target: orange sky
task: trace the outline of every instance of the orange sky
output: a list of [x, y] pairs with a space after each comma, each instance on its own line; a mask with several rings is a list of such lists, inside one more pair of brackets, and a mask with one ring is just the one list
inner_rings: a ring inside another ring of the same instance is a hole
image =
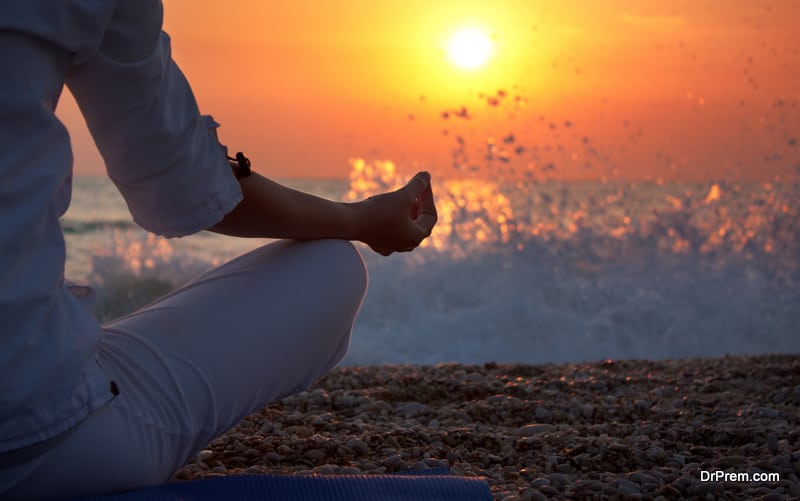
[[[266, 2], [262, 0], [235, 0], [224, 4], [203, 0], [165, 0], [165, 28], [173, 38], [173, 55], [190, 80], [201, 108], [223, 124], [220, 135], [232, 150], [245, 150], [261, 173], [278, 177], [348, 175], [348, 158], [391, 159], [407, 172], [422, 166], [436, 173], [448, 173], [460, 138], [465, 145], [466, 164], [491, 175], [497, 166], [567, 178], [620, 176], [637, 179], [734, 177], [759, 178], [795, 175], [800, 168], [800, 39], [797, 34], [800, 0], [714, 0], [703, 2], [609, 0], [593, 3], [576, 0], [541, 1], [375, 0]], [[460, 27], [481, 27], [493, 37], [493, 54], [486, 66], [470, 71], [457, 68], [446, 55], [447, 41]], [[58, 110], [72, 133], [78, 174], [102, 172], [102, 165], [70, 97], [66, 94]], [[508, 164], [485, 159], [493, 137], [495, 158], [508, 154]], [[467, 107], [467, 118], [442, 113]]]

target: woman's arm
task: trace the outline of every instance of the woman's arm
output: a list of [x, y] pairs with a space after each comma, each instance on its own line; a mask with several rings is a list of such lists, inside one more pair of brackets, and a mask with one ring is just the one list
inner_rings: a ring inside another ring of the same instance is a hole
[[363, 201], [352, 203], [335, 202], [288, 188], [255, 173], [240, 179], [244, 199], [220, 222], [208, 230], [234, 236], [296, 239], [301, 240], [331, 238], [362, 241], [382, 255], [413, 250], [430, 234], [437, 219], [437, 215], [430, 183], [430, 176], [423, 172], [413, 177], [405, 187], [395, 191], [375, 196]]

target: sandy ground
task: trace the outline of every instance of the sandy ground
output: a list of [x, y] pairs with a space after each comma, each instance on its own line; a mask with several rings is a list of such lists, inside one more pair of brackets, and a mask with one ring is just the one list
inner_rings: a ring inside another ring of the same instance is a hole
[[[486, 477], [496, 499], [729, 499], [760, 498], [768, 500], [800, 498], [800, 355], [657, 361], [610, 361], [582, 364], [542, 365], [466, 365], [356, 367], [336, 369], [307, 392], [279, 401], [252, 415], [215, 442], [177, 473], [177, 480], [244, 473], [342, 474], [386, 472], [446, 466], [456, 475]], [[724, 473], [740, 475], [705, 482], [703, 476]], [[778, 479], [755, 480], [759, 474], [777, 474]]]

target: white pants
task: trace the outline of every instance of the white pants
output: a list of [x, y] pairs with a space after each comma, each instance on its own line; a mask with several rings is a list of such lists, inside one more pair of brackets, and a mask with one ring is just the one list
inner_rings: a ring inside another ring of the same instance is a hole
[[199, 450], [249, 414], [271, 402], [307, 388], [338, 363], [347, 350], [351, 329], [366, 290], [367, 274], [361, 255], [348, 241], [326, 240], [306, 242], [283, 241], [263, 246], [213, 270], [142, 309], [107, 325], [95, 359], [119, 390], [119, 395], [75, 428], [64, 441], [36, 459], [2, 474], [16, 474], [22, 481], [6, 495], [11, 499], [33, 499], [92, 495], [163, 483]]

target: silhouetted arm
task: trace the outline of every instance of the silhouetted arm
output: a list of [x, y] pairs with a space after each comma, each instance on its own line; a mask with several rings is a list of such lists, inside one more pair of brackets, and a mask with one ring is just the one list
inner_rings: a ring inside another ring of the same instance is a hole
[[406, 186], [396, 191], [382, 194], [354, 203], [335, 202], [286, 187], [253, 172], [253, 175], [239, 179], [244, 198], [221, 222], [208, 229], [213, 232], [242, 237], [258, 237], [306, 240], [330, 238], [361, 241], [382, 255], [413, 250], [430, 234], [437, 220], [437, 215], [430, 183], [430, 176], [426, 173], [420, 173], [413, 177]]

